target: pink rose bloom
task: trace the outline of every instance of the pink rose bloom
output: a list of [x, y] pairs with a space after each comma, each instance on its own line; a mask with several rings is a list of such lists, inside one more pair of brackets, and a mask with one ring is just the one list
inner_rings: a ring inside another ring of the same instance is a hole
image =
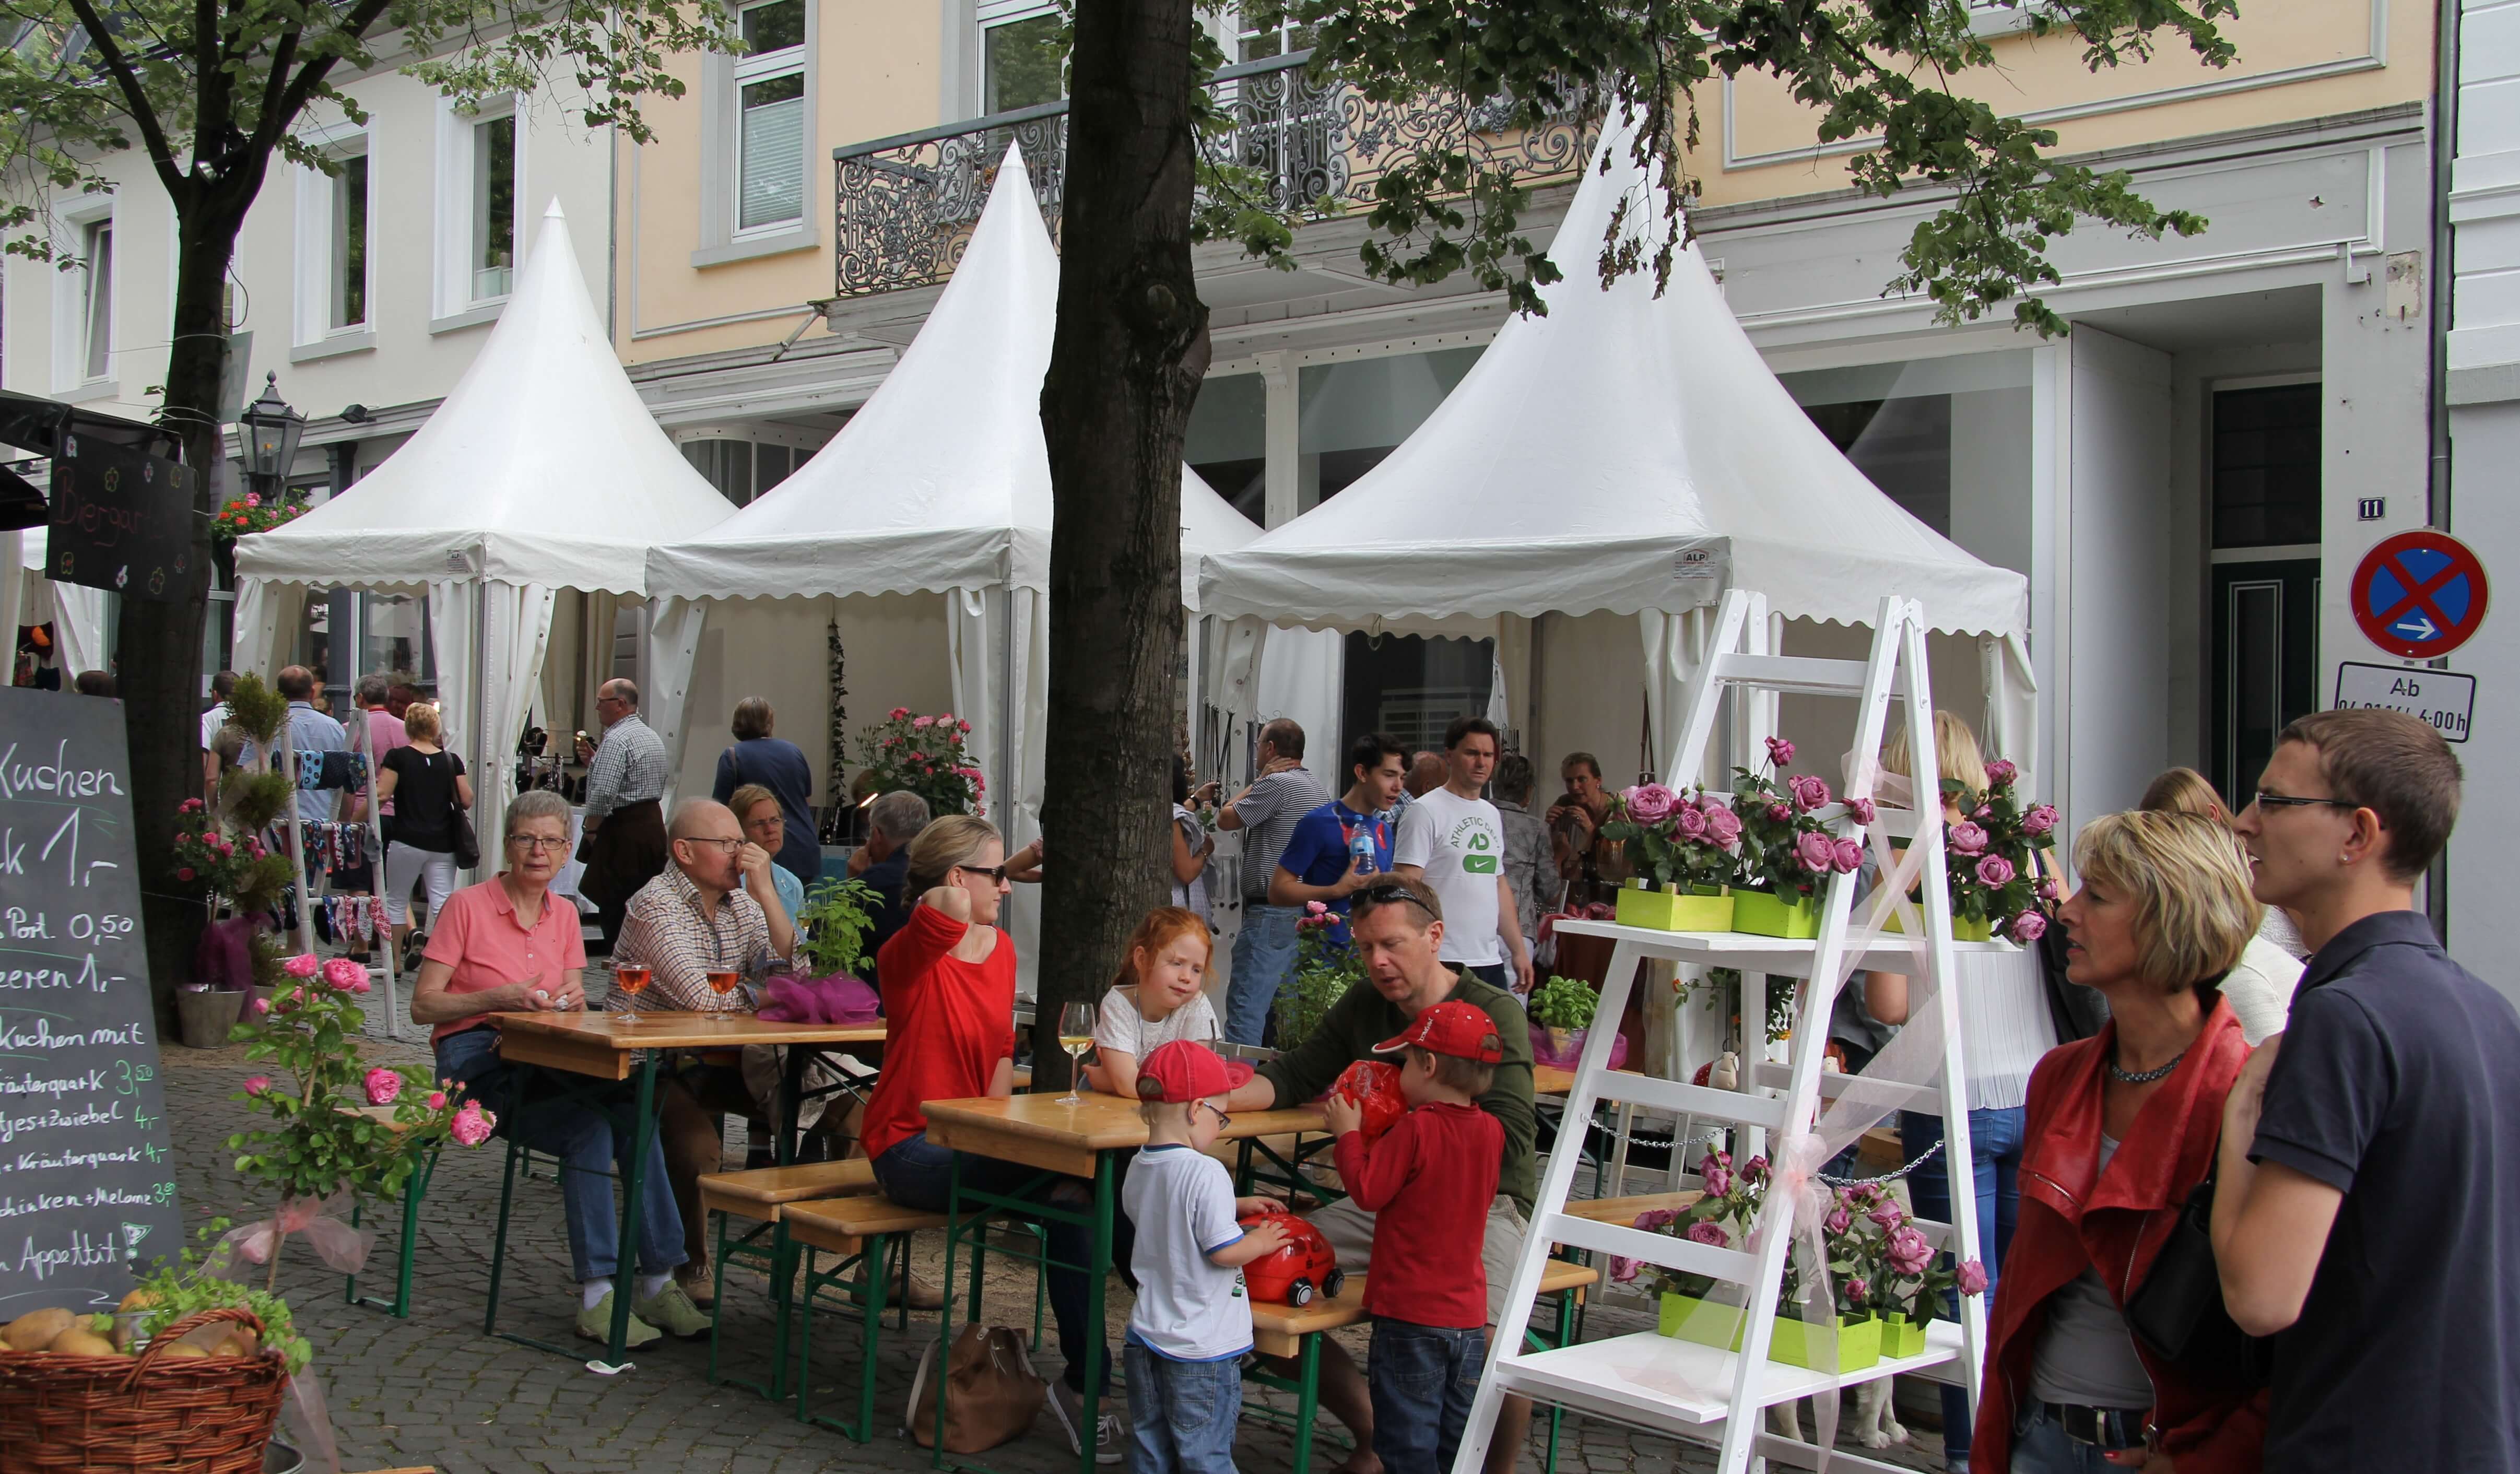
[[290, 976], [301, 979], [312, 978], [320, 968], [320, 961], [312, 953], [292, 956], [284, 962], [284, 969]]
[[1658, 823], [1669, 817], [1678, 803], [1677, 797], [1669, 787], [1659, 783], [1644, 783], [1625, 789], [1621, 796], [1629, 816], [1642, 823]]
[[1958, 1265], [1957, 1273], [1958, 1287], [1962, 1295], [1974, 1296], [1983, 1292], [1988, 1285], [1988, 1277], [1982, 1263], [1976, 1260], [1969, 1260]]
[[2037, 884], [2036, 893], [2041, 900], [2053, 902], [2057, 895], [2057, 886], [2052, 878], [2043, 878]]
[[1953, 825], [1947, 836], [1950, 848], [1956, 853], [1963, 855], [1975, 855], [1983, 852], [1989, 840], [1988, 832], [1979, 825], [1965, 821]]
[[1788, 822], [1792, 816], [1792, 811], [1786, 804], [1780, 802], [1768, 805], [1767, 816], [1772, 822], [1780, 823]]
[[261, 997], [254, 997], [250, 1002], [250, 1010], [257, 1015], [269, 1013], [271, 1005], [268, 999]]
[[1845, 1292], [1851, 1304], [1864, 1304], [1869, 1297], [1869, 1287], [1863, 1277], [1851, 1277], [1845, 1283]]
[[1873, 802], [1868, 798], [1851, 798], [1846, 801], [1849, 811], [1859, 823], [1868, 826], [1874, 823], [1876, 811]]
[[912, 721], [913, 730], [925, 730], [934, 724], [935, 719], [928, 716], [920, 716]]
[[195, 879], [195, 872], [190, 867], [179, 867], [176, 872], [179, 879], [189, 881]]
[[1932, 1251], [1930, 1244], [1923, 1234], [1912, 1227], [1903, 1227], [1892, 1231], [1886, 1244], [1885, 1259], [1890, 1269], [1897, 1274], [1912, 1277], [1922, 1273], [1931, 1261]]
[[1830, 802], [1830, 790], [1824, 781], [1815, 776], [1795, 776], [1788, 781], [1788, 787], [1794, 806], [1805, 811], [1815, 810]]
[[366, 1096], [372, 1105], [382, 1106], [392, 1103], [400, 1094], [404, 1083], [398, 1072], [381, 1066], [369, 1070], [363, 1081]]
[[1738, 841], [1742, 828], [1742, 823], [1737, 813], [1729, 806], [1710, 804], [1704, 811], [1708, 838], [1720, 847], [1730, 848]]
[[447, 1096], [443, 1091], [432, 1091], [425, 1100], [426, 1107], [432, 1111], [443, 1110], [447, 1103]]
[[2015, 868], [2009, 860], [1998, 855], [1988, 855], [1981, 859], [1976, 868], [1976, 874], [1983, 883], [1991, 887], [2000, 887], [2013, 880], [2016, 875]]
[[1971, 817], [1980, 820], [1991, 818], [1993, 813], [1991, 804], [1980, 804]]
[[1720, 1248], [1729, 1247], [1731, 1239], [1724, 1229], [1712, 1223], [1699, 1222], [1690, 1226], [1685, 1234], [1688, 1240]]
[[268, 1091], [273, 1083], [268, 1075], [256, 1075], [246, 1079], [243, 1083], [243, 1088], [248, 1096], [260, 1096]]
[[1706, 1192], [1711, 1196], [1720, 1197], [1727, 1195], [1732, 1184], [1732, 1176], [1729, 1166], [1710, 1157], [1701, 1163], [1700, 1172]]
[[1898, 1229], [1906, 1221], [1906, 1214], [1894, 1203], [1881, 1203], [1867, 1214], [1868, 1219], [1886, 1231]]
[[496, 1123], [496, 1116], [484, 1110], [477, 1101], [468, 1101], [455, 1115], [450, 1124], [450, 1133], [457, 1141], [466, 1146], [476, 1146], [489, 1138]]
[[2009, 786], [2016, 779], [2019, 773], [2016, 765], [2008, 760], [1999, 758], [1986, 764], [1990, 785], [1996, 787]]
[[1612, 1255], [1609, 1260], [1609, 1278], [1616, 1283], [1629, 1283], [1635, 1279], [1642, 1261]]
[[887, 719], [897, 721], [908, 717], [910, 713], [907, 707], [895, 706], [887, 715]]
[[2008, 933], [2014, 942], [2026, 944], [2038, 941], [2048, 928], [2048, 920], [2040, 912], [2034, 910], [2023, 912], [2011, 919], [2007, 927]]
[[1709, 829], [1707, 817], [1696, 808], [1683, 805], [1673, 811], [1675, 826], [1680, 835], [1687, 839], [1697, 840], [1707, 837]]
[[1795, 753], [1795, 746], [1791, 740], [1780, 737], [1771, 737], [1766, 739], [1766, 746], [1773, 765], [1778, 769], [1790, 765]]
[[1843, 1234], [1851, 1228], [1853, 1220], [1847, 1208], [1839, 1205], [1828, 1214], [1823, 1223], [1824, 1232], [1833, 1235]]
[[246, 506], [249, 508], [257, 508], [262, 504], [258, 493], [248, 492], [244, 499]]
[[1634, 1222], [1633, 1227], [1647, 1231], [1660, 1231], [1679, 1220], [1681, 1216], [1677, 1210], [1657, 1209], [1640, 1213]]
[[1763, 1155], [1752, 1155], [1742, 1164], [1741, 1174], [1745, 1180], [1754, 1184], [1766, 1181], [1769, 1167], [1768, 1159]]
[[1835, 862], [1835, 847], [1831, 837], [1824, 833], [1805, 832], [1796, 836], [1795, 853], [1798, 863], [1807, 871], [1815, 874], [1825, 874], [1833, 869]]
[[943, 727], [951, 727], [957, 720], [951, 712], [937, 714], [934, 720], [937, 725]]
[[1306, 903], [1307, 913], [1314, 916], [1320, 916], [1326, 914], [1328, 910], [1327, 904], [1319, 900], [1311, 900]]
[[972, 731], [971, 724], [967, 720], [962, 720], [958, 722], [958, 730], [964, 734], [968, 734]]
[[1861, 842], [1851, 837], [1836, 839], [1833, 844], [1835, 865], [1840, 871], [1851, 873], [1859, 871], [1862, 868], [1865, 851]]
[[367, 970], [363, 965], [347, 958], [335, 958], [326, 961], [322, 967], [324, 981], [332, 987], [344, 991], [365, 991], [364, 986], [367, 982]]
[[2022, 827], [2025, 833], [2034, 836], [2047, 833], [2054, 827], [2058, 818], [2057, 812], [2051, 805], [2041, 804], [2032, 808], [2022, 819]]

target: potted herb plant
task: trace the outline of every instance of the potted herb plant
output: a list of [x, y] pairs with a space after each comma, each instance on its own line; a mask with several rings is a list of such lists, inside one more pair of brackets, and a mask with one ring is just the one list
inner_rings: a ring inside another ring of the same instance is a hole
[[1616, 918], [1619, 924], [1663, 930], [1725, 931], [1732, 929], [1734, 904], [1728, 884], [1740, 864], [1735, 850], [1743, 831], [1743, 821], [1731, 805], [1699, 788], [1691, 792], [1676, 791], [1660, 783], [1642, 783], [1614, 794], [1611, 818], [1601, 826], [1603, 836], [1624, 842], [1624, 852], [1638, 873], [1617, 892]]
[[1592, 985], [1579, 979], [1552, 976], [1530, 995], [1529, 1014], [1545, 1031], [1551, 1063], [1566, 1061], [1580, 1053], [1598, 1010], [1598, 996]]

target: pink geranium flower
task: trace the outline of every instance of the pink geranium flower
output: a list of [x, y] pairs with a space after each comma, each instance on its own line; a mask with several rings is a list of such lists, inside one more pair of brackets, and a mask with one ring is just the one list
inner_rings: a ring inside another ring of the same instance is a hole
[[284, 969], [290, 976], [304, 980], [315, 976], [321, 964], [319, 960], [311, 953], [292, 956], [284, 962]]
[[363, 1084], [366, 1096], [372, 1105], [382, 1106], [392, 1103], [400, 1094], [404, 1083], [399, 1072], [381, 1066], [370, 1070], [364, 1078]]

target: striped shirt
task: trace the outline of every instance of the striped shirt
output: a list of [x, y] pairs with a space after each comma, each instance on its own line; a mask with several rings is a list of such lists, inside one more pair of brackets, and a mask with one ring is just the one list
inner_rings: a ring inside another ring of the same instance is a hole
[[1240, 892], [1247, 903], [1266, 904], [1269, 883], [1298, 823], [1308, 814], [1329, 802], [1329, 796], [1312, 774], [1301, 766], [1258, 779], [1233, 807], [1244, 829], [1240, 876]]
[[660, 738], [635, 714], [625, 716], [605, 731], [590, 765], [585, 806], [588, 819], [601, 820], [621, 806], [661, 798], [666, 784], [666, 755]]

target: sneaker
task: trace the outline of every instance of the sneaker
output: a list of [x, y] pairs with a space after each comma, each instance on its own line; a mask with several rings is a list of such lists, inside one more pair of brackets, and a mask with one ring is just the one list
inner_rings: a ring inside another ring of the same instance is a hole
[[707, 1335], [712, 1325], [711, 1318], [695, 1305], [681, 1285], [670, 1281], [652, 1296], [633, 1299], [633, 1316], [673, 1336], [686, 1340]]
[[713, 1309], [715, 1302], [713, 1283], [714, 1277], [706, 1265], [696, 1266], [687, 1263], [674, 1271], [675, 1281], [695, 1306], [704, 1311]]
[[[1123, 1461], [1128, 1435], [1118, 1415], [1106, 1412], [1100, 1416], [1097, 1426], [1094, 1458], [1097, 1465], [1116, 1465]], [[1060, 1414], [1062, 1428], [1069, 1440], [1072, 1453], [1081, 1452], [1076, 1430], [1082, 1416], [1082, 1398], [1062, 1382], [1055, 1382], [1054, 1389]]]
[[[602, 1344], [609, 1344], [614, 1293], [608, 1290], [595, 1306], [581, 1309], [576, 1320], [576, 1334], [583, 1339]], [[644, 1347], [661, 1339], [661, 1333], [639, 1315], [634, 1306], [634, 1313], [629, 1321], [624, 1344], [626, 1350]]]

